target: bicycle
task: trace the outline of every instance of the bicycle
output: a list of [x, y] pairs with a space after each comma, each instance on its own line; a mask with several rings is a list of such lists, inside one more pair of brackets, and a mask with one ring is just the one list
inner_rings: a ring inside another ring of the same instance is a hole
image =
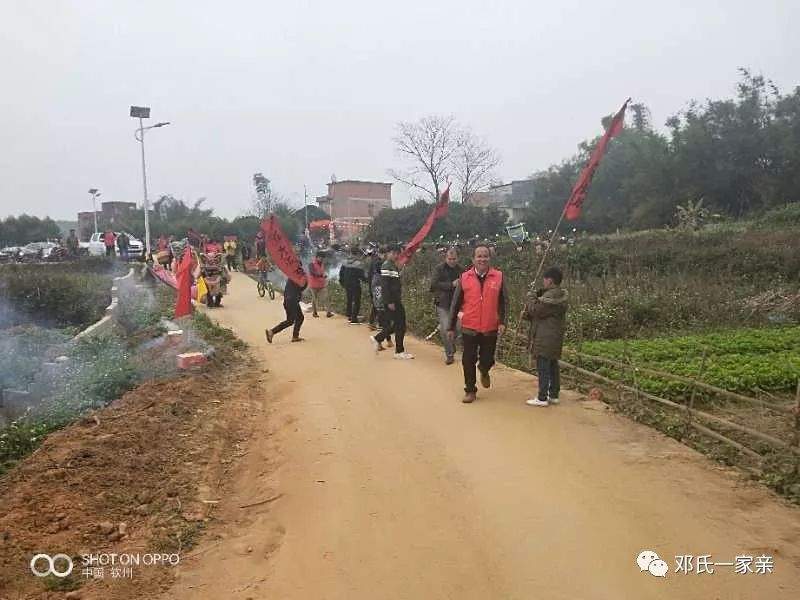
[[275, 291], [272, 282], [268, 279], [266, 270], [259, 272], [259, 278], [257, 282], [257, 290], [260, 297], [263, 298], [268, 292], [270, 300], [274, 300], [275, 296]]

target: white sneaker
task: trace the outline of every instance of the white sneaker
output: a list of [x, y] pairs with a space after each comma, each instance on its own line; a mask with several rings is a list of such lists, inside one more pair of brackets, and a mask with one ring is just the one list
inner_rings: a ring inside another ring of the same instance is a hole
[[382, 346], [380, 342], [376, 340], [374, 336], [369, 336], [369, 338], [373, 346], [376, 353], [380, 352], [381, 349], [382, 351]]
[[394, 356], [395, 359], [406, 360], [413, 359], [415, 358], [413, 354], [406, 352], [402, 352], [404, 353], [395, 353]]
[[526, 404], [530, 406], [534, 406], [545, 407], [549, 406], [549, 402], [547, 401], [542, 401], [535, 397], [530, 399], [526, 400]]
[[548, 403], [551, 404], [555, 405], [559, 404], [559, 399], [557, 398], [552, 398], [548, 397]]

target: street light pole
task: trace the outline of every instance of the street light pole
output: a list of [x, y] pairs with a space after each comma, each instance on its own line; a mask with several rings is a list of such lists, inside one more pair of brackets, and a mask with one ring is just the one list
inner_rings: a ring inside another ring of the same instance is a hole
[[305, 184], [304, 185], [304, 202], [305, 224], [305, 230], [306, 236], [308, 233], [308, 223], [307, 202], [307, 188]]
[[93, 203], [94, 228], [94, 233], [97, 234], [98, 232], [97, 209], [96, 204], [96, 197], [100, 195], [99, 189], [93, 188], [88, 190], [88, 193], [91, 194]]
[[140, 127], [136, 130], [134, 137], [141, 145], [142, 172], [143, 186], [143, 197], [144, 201], [143, 205], [144, 213], [145, 239], [145, 261], [151, 260], [151, 242], [149, 222], [149, 204], [147, 190], [146, 167], [144, 141], [145, 131], [154, 128], [162, 127], [171, 123], [167, 122], [161, 122], [149, 127], [143, 127], [143, 119], [150, 117], [150, 108], [131, 106], [130, 111], [130, 116], [139, 119], [139, 123]]
[[140, 126], [139, 130], [140, 136], [142, 168], [144, 208], [145, 243], [145, 262], [147, 262], [151, 257], [150, 232], [149, 223], [149, 204], [147, 192], [146, 167], [145, 157], [144, 130], [142, 118], [140, 115], [139, 120]]

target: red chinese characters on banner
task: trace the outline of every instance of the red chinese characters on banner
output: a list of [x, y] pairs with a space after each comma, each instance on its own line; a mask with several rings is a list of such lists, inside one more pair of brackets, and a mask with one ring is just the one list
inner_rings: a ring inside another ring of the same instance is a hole
[[284, 274], [298, 285], [302, 287], [306, 286], [306, 274], [300, 261], [296, 255], [292, 245], [283, 232], [275, 215], [271, 215], [261, 223], [261, 229], [265, 233], [267, 249], [274, 263]]

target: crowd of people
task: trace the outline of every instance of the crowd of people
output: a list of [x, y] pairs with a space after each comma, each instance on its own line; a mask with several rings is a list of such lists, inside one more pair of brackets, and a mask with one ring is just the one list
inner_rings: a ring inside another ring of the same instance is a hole
[[[464, 384], [464, 404], [477, 400], [478, 381], [484, 389], [491, 386], [491, 370], [494, 365], [498, 338], [504, 334], [507, 322], [509, 297], [503, 272], [491, 266], [492, 250], [488, 245], [478, 244], [472, 248], [471, 265], [461, 266], [457, 247], [452, 247], [443, 252], [443, 260], [436, 268], [431, 279], [430, 290], [438, 319], [446, 366], [455, 363], [456, 348], [460, 344]], [[365, 253], [357, 246], [347, 252], [338, 272], [338, 281], [345, 293], [345, 315], [351, 325], [366, 324], [376, 332], [368, 336], [376, 354], [393, 347], [395, 359], [409, 360], [415, 357], [405, 349], [406, 315], [403, 300], [401, 269], [397, 260], [402, 248], [398, 244], [366, 250], [366, 264], [362, 259]], [[567, 291], [561, 288], [562, 272], [557, 266], [543, 272], [543, 286], [526, 300], [523, 316], [532, 322], [532, 350], [539, 376], [539, 393], [525, 402], [531, 406], [543, 407], [558, 404], [560, 390], [559, 361], [562, 349], [567, 308]], [[265, 331], [267, 342], [272, 343], [274, 335], [292, 326], [292, 342], [304, 341], [300, 334], [304, 319], [300, 302], [305, 288], [289, 279], [284, 294], [285, 321]], [[309, 265], [307, 283], [311, 293], [313, 318], [324, 312], [328, 318], [333, 314], [328, 303], [327, 292], [328, 279], [325, 253], [319, 251]], [[362, 322], [361, 313], [362, 286], [368, 286], [371, 303], [368, 317]]]
[[[442, 259], [432, 274], [430, 286], [444, 353], [444, 365], [454, 365], [457, 347], [460, 346], [464, 383], [463, 403], [472, 403], [477, 399], [478, 383], [484, 388], [490, 387], [498, 340], [505, 332], [509, 307], [509, 297], [503, 272], [491, 265], [494, 248], [484, 243], [469, 244], [470, 264], [463, 266], [459, 260], [460, 247], [441, 248]], [[364, 250], [356, 246], [344, 249], [338, 272], [338, 281], [345, 293], [345, 315], [350, 325], [367, 325], [372, 331], [368, 340], [377, 354], [393, 347], [395, 360], [411, 360], [415, 356], [405, 348], [406, 321], [399, 256], [402, 249], [399, 244], [379, 247], [371, 246]], [[523, 317], [532, 322], [532, 353], [536, 363], [539, 380], [538, 394], [526, 401], [528, 405], [542, 407], [558, 404], [560, 389], [559, 361], [563, 344], [567, 306], [567, 291], [561, 288], [562, 274], [558, 267], [551, 267], [543, 272], [543, 287], [526, 299]], [[265, 332], [267, 342], [272, 343], [275, 335], [286, 329], [292, 329], [291, 342], [302, 342], [301, 329], [305, 319], [301, 302], [306, 287], [310, 290], [312, 316], [318, 319], [323, 312], [328, 319], [334, 315], [328, 297], [330, 251], [316, 251], [304, 272], [306, 280], [300, 283], [291, 278], [286, 279], [283, 296], [285, 319]], [[251, 245], [230, 237], [221, 242], [202, 236], [182, 241], [198, 247], [205, 264], [216, 265], [209, 257], [219, 257], [219, 270], [236, 270], [255, 253], [258, 272], [273, 270], [263, 233], [259, 232]], [[180, 255], [180, 244], [163, 236], [158, 240], [156, 257], [165, 267], [174, 269], [175, 257]], [[370, 302], [368, 317], [361, 319], [362, 289], [366, 285]], [[216, 270], [205, 279], [214, 281]]]

